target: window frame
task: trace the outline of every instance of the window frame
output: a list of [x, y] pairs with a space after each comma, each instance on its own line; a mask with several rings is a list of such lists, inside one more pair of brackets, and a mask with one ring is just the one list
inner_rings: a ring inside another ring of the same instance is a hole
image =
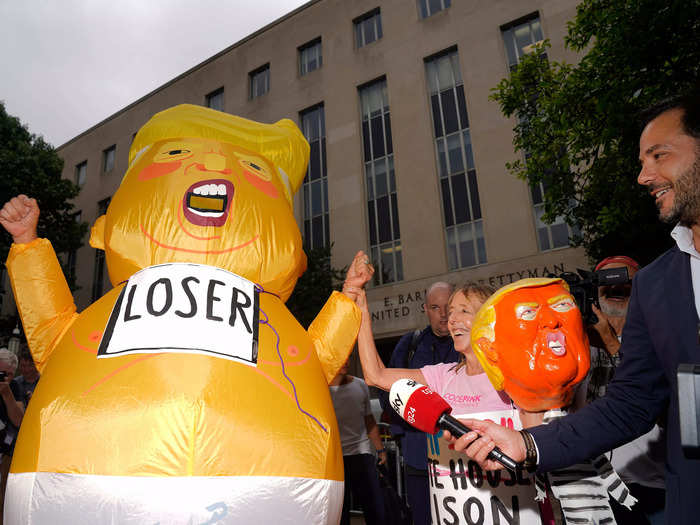
[[[483, 213], [473, 149], [465, 90], [457, 46], [453, 46], [424, 58], [424, 66], [433, 135], [433, 142], [440, 199], [441, 214], [444, 226], [447, 260], [450, 271], [471, 268], [488, 263]], [[454, 117], [454, 129], [448, 129], [448, 116]], [[448, 69], [441, 68], [442, 60], [448, 61]], [[471, 243], [471, 251], [465, 251], [469, 243]], [[449, 78], [440, 75], [449, 71]], [[458, 212], [458, 203], [462, 206]]]
[[[271, 87], [270, 70], [270, 62], [268, 62], [248, 73], [249, 83], [249, 100], [259, 98], [270, 92]], [[257, 80], [262, 73], [266, 73], [265, 81], [264, 85], [265, 89], [262, 93], [256, 94]]]
[[[323, 101], [299, 112], [300, 129], [311, 146], [309, 164], [301, 186], [302, 204], [302, 224], [304, 245], [306, 249], [313, 249], [330, 246], [331, 242], [330, 235], [330, 209], [328, 195], [328, 177], [326, 147], [325, 118], [325, 106]], [[318, 127], [318, 138], [307, 132], [307, 123], [304, 119], [319, 111], [317, 120], [308, 124]], [[320, 213], [314, 214], [313, 198], [315, 190], [320, 192]], [[315, 230], [320, 225], [320, 236], [322, 240], [320, 246], [313, 240], [319, 233]], [[319, 172], [317, 177], [313, 177], [313, 169], [317, 164]], [[314, 159], [315, 154], [318, 158]]]
[[[224, 87], [222, 86], [205, 95], [205, 106], [211, 109], [219, 111], [224, 111], [224, 106], [225, 102], [224, 95]], [[220, 97], [220, 108], [212, 106], [212, 101], [219, 100], [218, 97]]]
[[[568, 225], [563, 217], [559, 216], [550, 224], [545, 223], [540, 219], [544, 213], [544, 202], [545, 188], [542, 182], [535, 185], [528, 184], [528, 191], [531, 204], [533, 222], [538, 250], [544, 252], [571, 247], [572, 240], [577, 234], [577, 229]], [[514, 70], [523, 56], [528, 53], [528, 49], [545, 39], [541, 16], [538, 11], [535, 11], [501, 26], [501, 38], [504, 48], [506, 64], [510, 73]], [[531, 37], [531, 42], [521, 49], [517, 44], [515, 30], [527, 24]], [[567, 231], [567, 240], [566, 244], [557, 243], [558, 231], [563, 225]], [[537, 30], [533, 28], [533, 22], [537, 22], [539, 30], [539, 39], [537, 39]], [[529, 155], [525, 154], [524, 158], [526, 163]], [[541, 58], [547, 59], [546, 53]], [[512, 57], [516, 59], [513, 63]]]
[[[82, 188], [85, 184], [87, 180], [87, 167], [88, 163], [87, 159], [75, 165], [74, 182], [77, 186]], [[80, 177], [82, 168], [82, 175], [83, 173], [82, 182]]]
[[[67, 256], [66, 263], [66, 271], [70, 281], [75, 284], [77, 274], [76, 270], [77, 266], [77, 248], [69, 251]], [[77, 223], [80, 223], [82, 220], [82, 210], [77, 210], [71, 214], [71, 218]]]
[[[538, 11], [535, 11], [500, 26], [501, 38], [504, 47], [506, 62], [510, 73], [527, 51], [523, 54], [520, 54], [520, 49], [517, 47], [514, 33], [512, 37], [513, 43], [512, 51], [506, 40], [506, 35], [512, 33], [517, 28], [526, 24], [530, 25], [534, 21], [539, 21], [539, 30], [542, 38], [538, 40], [534, 40], [525, 47], [531, 47], [535, 44], [544, 40], [544, 31], [542, 26], [541, 17]], [[511, 54], [516, 58], [515, 62], [511, 62]]]
[[[353, 30], [354, 34], [355, 48], [359, 49], [378, 41], [383, 38], [383, 27], [381, 19], [381, 11], [380, 7], [377, 7], [353, 19]], [[364, 24], [366, 24], [369, 20], [374, 20], [373, 29], [374, 38], [368, 42]]]
[[[95, 248], [95, 252], [93, 272], [92, 289], [92, 302], [94, 302], [100, 298], [104, 293], [105, 266], [105, 254], [104, 250]], [[111, 197], [108, 197], [99, 201], [97, 206], [98, 208], [97, 213], [98, 217], [105, 214], [111, 201]]]
[[[386, 76], [382, 76], [371, 81], [358, 86], [358, 92], [360, 115], [363, 168], [368, 233], [369, 255], [376, 269], [373, 281], [374, 286], [397, 283], [405, 279], [403, 268], [402, 247], [396, 181], [388, 88]], [[377, 93], [370, 92], [376, 85], [381, 99], [381, 107], [372, 110], [372, 100], [376, 101]], [[388, 224], [383, 223], [380, 217], [382, 213], [388, 216]], [[380, 133], [381, 144], [374, 141], [376, 132]], [[365, 108], [365, 100], [369, 104]], [[385, 272], [385, 266], [390, 267]]]
[[451, 0], [438, 0], [441, 6], [438, 10], [432, 11], [431, 0], [417, 0], [418, 13], [421, 19], [425, 19], [429, 18], [438, 13], [446, 10], [451, 7]]
[[[102, 152], [102, 173], [105, 174], [111, 173], [114, 169], [116, 162], [116, 143], [106, 148]], [[111, 165], [108, 166], [108, 164], [111, 157]]]
[[[298, 54], [298, 66], [299, 76], [305, 76], [321, 68], [323, 64], [322, 41], [322, 37], [318, 35], [318, 37], [302, 45], [297, 48]], [[305, 63], [305, 55], [309, 50], [318, 48], [318, 52], [316, 56], [316, 66], [312, 69], [308, 69], [308, 59]]]

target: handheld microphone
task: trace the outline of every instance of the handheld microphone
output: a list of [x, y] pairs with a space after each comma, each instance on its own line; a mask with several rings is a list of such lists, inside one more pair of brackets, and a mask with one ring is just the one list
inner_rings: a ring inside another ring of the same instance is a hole
[[[446, 401], [438, 394], [426, 386], [409, 379], [400, 379], [392, 385], [389, 398], [392, 407], [400, 417], [419, 430], [433, 435], [440, 429], [449, 430], [451, 434], [457, 438], [469, 432], [469, 428], [450, 415], [452, 409]], [[516, 462], [496, 447], [488, 454], [488, 458], [497, 461], [507, 468], [514, 471], [517, 466]]]

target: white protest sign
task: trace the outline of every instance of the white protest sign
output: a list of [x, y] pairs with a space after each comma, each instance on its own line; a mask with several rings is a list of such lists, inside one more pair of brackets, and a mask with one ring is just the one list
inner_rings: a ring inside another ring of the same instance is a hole
[[185, 263], [174, 263], [149, 267], [132, 275], [123, 289], [113, 309], [98, 349], [98, 358], [106, 358], [135, 353], [155, 353], [166, 352], [202, 354], [239, 361], [254, 366], [257, 362], [259, 310], [258, 291], [253, 283], [231, 272], [210, 266]]
[[[507, 470], [484, 472], [477, 463], [471, 460], [463, 453], [450, 450], [447, 443], [441, 436], [442, 432], [434, 436], [428, 435], [428, 467], [430, 483], [432, 523], [442, 525], [541, 525], [539, 507], [535, 499], [536, 492], [534, 483], [527, 473], [519, 469], [515, 474]], [[457, 418], [468, 418], [493, 421], [502, 425], [518, 429], [522, 427], [516, 410], [503, 410], [465, 415], [452, 415]]]

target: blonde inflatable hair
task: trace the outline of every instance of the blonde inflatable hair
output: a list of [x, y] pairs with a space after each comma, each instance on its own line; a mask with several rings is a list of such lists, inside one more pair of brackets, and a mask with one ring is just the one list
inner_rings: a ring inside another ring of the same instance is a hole
[[495, 306], [507, 293], [524, 288], [540, 287], [559, 282], [569, 291], [567, 283], [561, 278], [526, 278], [511, 283], [500, 288], [486, 300], [477, 313], [472, 324], [471, 335], [472, 348], [494, 388], [499, 391], [503, 390], [504, 377], [500, 369], [489, 360], [476, 342], [483, 337], [492, 343], [495, 339], [495, 331], [496, 315]]
[[201, 106], [182, 104], [157, 113], [141, 128], [134, 139], [129, 152], [129, 168], [152, 144], [165, 139], [193, 137], [213, 140], [236, 145], [258, 153], [270, 160], [278, 169], [278, 175], [283, 184], [288, 203], [292, 206], [292, 198], [302, 182], [306, 172], [310, 146], [296, 125], [290, 119], [283, 119], [273, 124], [264, 124]]
[[[469, 281], [460, 287], [454, 289], [448, 301], [449, 306], [457, 293], [462, 293], [467, 299], [471, 296], [475, 296], [480, 299], [486, 301], [494, 292], [494, 288], [488, 285], [475, 283], [477, 282]], [[455, 372], [459, 371], [462, 367], [466, 365], [466, 359], [463, 354], [460, 353], [458, 364], [454, 368]]]

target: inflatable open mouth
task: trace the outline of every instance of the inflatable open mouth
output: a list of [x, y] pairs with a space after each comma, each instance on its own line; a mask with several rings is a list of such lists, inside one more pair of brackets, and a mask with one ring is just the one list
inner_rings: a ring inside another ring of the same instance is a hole
[[183, 210], [185, 219], [192, 224], [200, 226], [222, 226], [227, 220], [234, 193], [234, 186], [230, 181], [223, 179], [212, 179], [194, 183], [187, 191], [183, 199]]

